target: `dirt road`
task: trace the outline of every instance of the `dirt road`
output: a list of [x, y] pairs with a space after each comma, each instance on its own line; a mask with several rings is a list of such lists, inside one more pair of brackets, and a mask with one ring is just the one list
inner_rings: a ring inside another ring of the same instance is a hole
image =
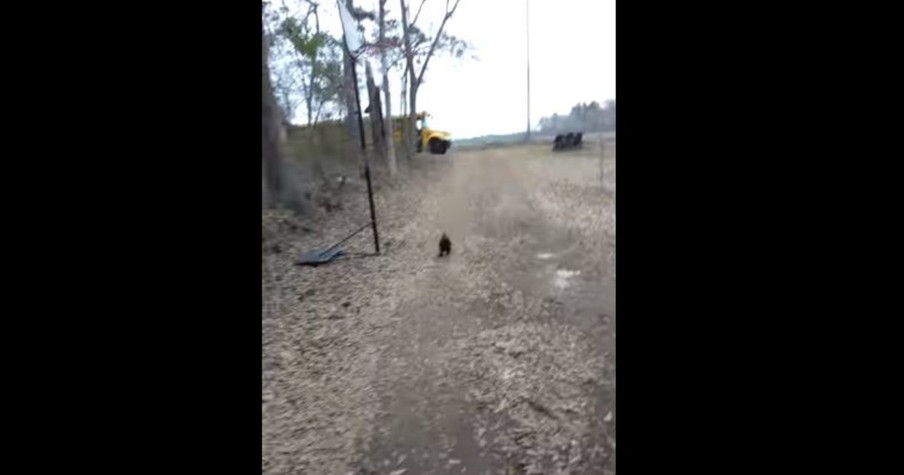
[[[346, 261], [315, 269], [292, 268], [287, 260], [310, 241], [328, 236], [299, 236], [285, 244], [291, 252], [264, 257], [265, 274], [280, 284], [265, 287], [264, 353], [263, 414], [264, 473], [493, 474], [526, 473], [614, 473], [615, 432], [614, 159], [605, 160], [604, 184], [601, 188], [599, 155], [592, 150], [554, 155], [544, 147], [511, 147], [433, 157], [404, 184], [377, 193], [386, 251], [382, 257]], [[439, 233], [449, 234], [454, 246], [450, 257], [436, 258]]]

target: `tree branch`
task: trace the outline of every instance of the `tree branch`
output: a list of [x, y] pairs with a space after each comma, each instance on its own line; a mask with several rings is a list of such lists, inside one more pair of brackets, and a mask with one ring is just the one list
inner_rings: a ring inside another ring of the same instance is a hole
[[456, 0], [451, 10], [448, 8], [449, 0], [446, 0], [446, 13], [437, 32], [425, 59], [420, 72], [417, 78], [417, 85], [419, 86], [422, 81], [423, 76], [426, 70], [428, 64], [441, 37], [445, 25], [448, 20], [454, 13], [458, 5], [460, 0]]
[[319, 36], [320, 32], [320, 27], [318, 9], [319, 5], [313, 2], [308, 2], [312, 5], [312, 9], [315, 19], [315, 24], [316, 32]]
[[415, 25], [418, 18], [424, 5], [426, 0], [421, 0], [421, 3], [415, 16], [412, 22], [408, 25], [409, 27]]
[[314, 121], [312, 125], [316, 125], [319, 121], [322, 109], [326, 102], [325, 98], [324, 100], [321, 100], [317, 108], [316, 112], [314, 116]]
[[413, 74], [413, 70], [412, 65], [413, 59], [410, 35], [409, 28], [409, 24], [407, 20], [407, 8], [404, 0], [400, 0], [401, 13], [402, 17], [403, 41], [405, 52], [406, 66], [404, 74]]

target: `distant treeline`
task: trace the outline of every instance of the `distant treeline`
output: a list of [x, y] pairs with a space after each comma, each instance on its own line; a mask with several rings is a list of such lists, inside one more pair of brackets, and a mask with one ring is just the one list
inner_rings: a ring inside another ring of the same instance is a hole
[[555, 114], [549, 117], [540, 118], [539, 124], [540, 132], [546, 134], [555, 134], [573, 132], [608, 132], [615, 131], [616, 121], [616, 105], [615, 100], [608, 100], [603, 108], [598, 102], [576, 104], [569, 114], [562, 116]]
[[[604, 108], [597, 102], [576, 104], [568, 115], [562, 115], [554, 114], [550, 117], [540, 119], [538, 129], [533, 129], [534, 136], [549, 136], [571, 132], [582, 132], [586, 134], [594, 132], [615, 132], [616, 105], [615, 100], [606, 101]], [[524, 131], [508, 134], [487, 135], [462, 139], [454, 139], [453, 144], [460, 146], [486, 145], [495, 144], [499, 145], [523, 142], [525, 138]]]

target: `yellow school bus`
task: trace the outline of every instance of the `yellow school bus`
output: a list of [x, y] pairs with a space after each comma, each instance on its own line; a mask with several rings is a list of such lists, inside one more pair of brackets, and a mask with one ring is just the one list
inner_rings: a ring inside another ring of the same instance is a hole
[[[447, 132], [429, 128], [427, 119], [431, 116], [426, 112], [421, 112], [416, 115], [416, 126], [419, 136], [417, 143], [417, 152], [421, 152], [426, 149], [435, 154], [445, 154], [447, 150], [451, 147], [451, 135]], [[403, 117], [393, 117], [393, 132], [395, 143], [401, 143]]]

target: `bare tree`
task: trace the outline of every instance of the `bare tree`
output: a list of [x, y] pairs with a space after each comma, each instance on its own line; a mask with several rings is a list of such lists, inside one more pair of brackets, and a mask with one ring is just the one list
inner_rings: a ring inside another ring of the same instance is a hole
[[[356, 61], [349, 53], [347, 47], [343, 46], [343, 65], [342, 88], [342, 96], [346, 111], [345, 124], [344, 124], [351, 142], [347, 146], [348, 152], [359, 154], [359, 149], [357, 146], [360, 131], [358, 130], [356, 120], [357, 106], [355, 94], [356, 80], [353, 74], [353, 61]], [[349, 11], [354, 11], [353, 0], [344, 0]], [[351, 141], [355, 144], [353, 147]]]
[[[413, 58], [413, 50], [411, 44], [411, 39], [409, 33], [410, 27], [407, 16], [407, 8], [405, 4], [405, 0], [400, 0], [401, 14], [402, 18], [403, 40], [404, 52], [406, 60], [406, 67], [403, 75], [408, 75], [407, 86], [413, 88], [414, 77]], [[414, 131], [412, 127], [416, 119], [416, 112], [413, 106], [408, 111], [410, 115], [403, 123], [403, 140], [406, 145], [406, 154], [410, 160], [414, 149], [415, 143]], [[412, 105], [414, 101], [408, 101], [408, 105]], [[425, 0], [421, 0], [421, 7], [422, 7]], [[412, 92], [410, 97], [415, 97]], [[406, 100], [403, 96], [402, 100]]]
[[382, 73], [382, 87], [385, 97], [385, 118], [384, 122], [387, 136], [385, 142], [390, 175], [395, 175], [397, 172], [397, 161], [394, 143], [394, 135], [392, 115], [391, 100], [388, 77], [388, 70], [386, 52], [386, 35], [385, 4], [387, 0], [379, 0], [379, 38], [381, 46], [380, 56]]
[[368, 94], [369, 105], [365, 112], [369, 112], [372, 132], [371, 133], [372, 139], [375, 147], [382, 155], [386, 150], [385, 144], [386, 140], [385, 129], [383, 124], [382, 105], [380, 90], [376, 85], [373, 75], [372, 69], [369, 61], [365, 61], [366, 78], [366, 82]]
[[[416, 53], [412, 39], [413, 33], [421, 33], [414, 27], [426, 0], [421, 0], [418, 10], [411, 22], [409, 24], [405, 0], [400, 0], [402, 20], [404, 55], [405, 53], [406, 69], [404, 73], [408, 75], [409, 111], [409, 120], [412, 125], [416, 120], [417, 109], [416, 102], [418, 90], [422, 82], [430, 60], [436, 51], [441, 39], [450, 42], [453, 46], [462, 43], [456, 38], [443, 34], [445, 26], [456, 10], [460, 0], [456, 0], [450, 5], [450, 0], [445, 1], [445, 13], [439, 27], [432, 40], [428, 49], [423, 54], [423, 60], [419, 72], [414, 65]], [[406, 139], [411, 145], [415, 137], [409, 124], [406, 134], [410, 134]], [[423, 34], [419, 34], [420, 38], [426, 38]], [[409, 146], [409, 153], [413, 149]]]
[[264, 188], [262, 192], [262, 206], [267, 207], [283, 205], [300, 215], [306, 213], [308, 209], [307, 204], [302, 195], [297, 179], [288, 175], [286, 167], [280, 149], [282, 118], [274, 97], [270, 77], [268, 58], [268, 45], [263, 16], [262, 17], [262, 145], [262, 184]]
[[406, 100], [407, 92], [407, 86], [408, 82], [407, 78], [407, 74], [403, 73], [401, 80], [401, 96], [400, 105], [402, 120], [402, 131], [401, 135], [402, 139], [400, 144], [402, 148], [403, 156], [410, 158], [411, 154], [410, 150], [411, 142], [410, 138], [412, 134], [411, 129], [411, 122], [408, 117], [407, 110], [408, 101]]
[[[346, 105], [347, 115], [345, 124], [350, 138], [354, 139], [354, 143], [360, 143], [360, 133], [357, 127], [357, 122], [358, 102], [356, 98], [356, 86], [357, 82], [353, 72], [356, 59], [349, 54], [347, 48], [343, 47], [343, 85], [342, 87], [344, 100]], [[374, 13], [366, 10], [354, 7], [353, 0], [343, 0], [351, 15], [354, 19], [360, 22], [366, 19], [373, 21], [376, 19]], [[361, 153], [359, 148], [355, 148], [361, 159], [365, 158]], [[359, 32], [363, 32], [363, 27], [359, 24], [358, 28]]]
[[267, 207], [275, 204], [282, 189], [279, 170], [279, 133], [276, 125], [276, 115], [273, 109], [274, 102], [270, 84], [269, 70], [267, 58], [268, 52], [266, 37], [262, 21], [262, 152], [263, 172], [266, 189]]

